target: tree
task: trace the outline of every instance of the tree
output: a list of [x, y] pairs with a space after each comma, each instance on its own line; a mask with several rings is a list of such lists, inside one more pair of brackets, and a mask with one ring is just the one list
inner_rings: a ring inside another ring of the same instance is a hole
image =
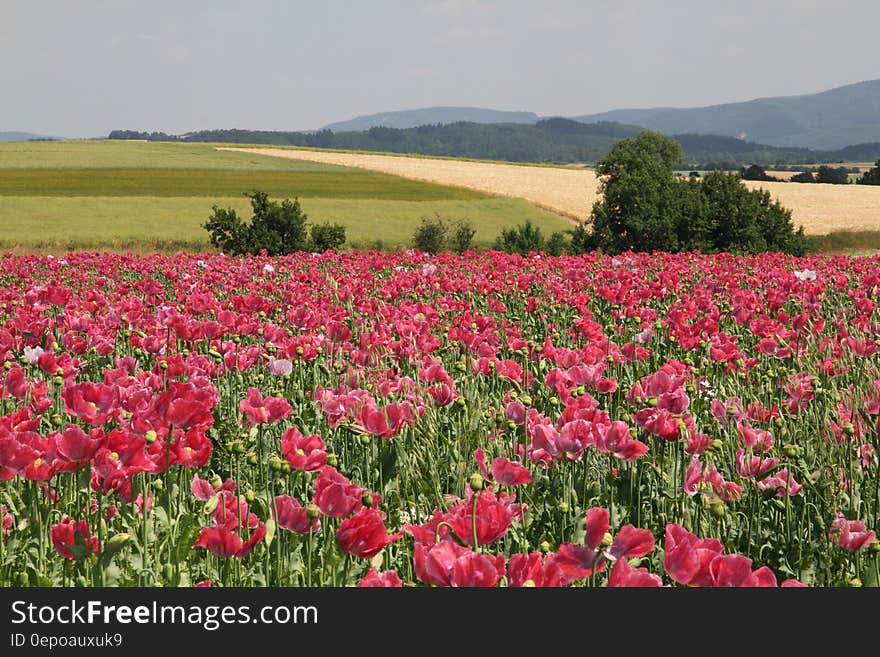
[[864, 172], [862, 176], [857, 180], [858, 184], [871, 185], [880, 185], [880, 160], [878, 160], [873, 168], [868, 171]]
[[760, 181], [774, 181], [775, 179], [767, 174], [763, 167], [754, 164], [750, 166], [741, 168], [741, 176], [743, 180]]
[[518, 253], [524, 255], [533, 252], [543, 251], [551, 255], [560, 255], [565, 251], [567, 244], [566, 236], [560, 232], [553, 232], [549, 238], [545, 238], [540, 228], [532, 224], [530, 220], [526, 220], [523, 224], [509, 229], [502, 229], [501, 235], [497, 239], [493, 248], [510, 253]]
[[681, 149], [677, 141], [652, 131], [644, 131], [636, 137], [624, 139], [616, 143], [607, 157], [596, 164], [596, 173], [603, 178], [600, 184], [601, 200], [594, 203], [592, 212], [594, 243], [608, 251], [643, 250], [652, 249], [674, 251], [679, 247], [676, 228], [679, 218], [680, 192], [675, 174], [675, 166], [681, 158]]
[[333, 224], [325, 223], [313, 225], [310, 230], [310, 250], [314, 252], [324, 252], [328, 250], [335, 250], [346, 242], [346, 232], [345, 227], [339, 224]]
[[820, 183], [839, 184], [848, 184], [849, 180], [848, 173], [848, 169], [845, 167], [831, 167], [823, 165], [818, 168], [816, 179], [816, 182]]
[[345, 241], [345, 227], [325, 225], [312, 227], [312, 240], [309, 239], [307, 228], [307, 215], [303, 212], [298, 200], [284, 199], [281, 204], [270, 200], [266, 192], [256, 191], [252, 194], [244, 194], [251, 199], [253, 214], [250, 222], [243, 221], [232, 208], [223, 209], [213, 205], [213, 214], [203, 226], [209, 233], [212, 246], [232, 255], [254, 254], [264, 250], [272, 256], [312, 249], [314, 241], [321, 251], [328, 246], [333, 249]]
[[799, 183], [812, 183], [816, 182], [814, 175], [811, 171], [804, 171], [799, 173], [792, 176], [789, 180], [790, 182]]
[[476, 231], [471, 223], [464, 220], [459, 220], [456, 224], [452, 237], [452, 243], [453, 249], [456, 253], [461, 254], [471, 249], [473, 239], [475, 235]]
[[661, 250], [666, 251], [688, 250], [742, 252], [754, 253], [767, 250], [777, 250], [794, 254], [804, 254], [808, 245], [802, 230], [795, 232], [791, 220], [791, 212], [770, 199], [769, 191], [748, 189], [737, 174], [710, 172], [701, 179], [694, 177], [680, 179], [673, 173], [678, 144], [658, 133], [644, 132], [639, 137], [618, 142], [607, 159], [599, 163], [596, 171], [604, 177], [600, 185], [604, 197], [593, 205], [593, 232], [586, 236], [584, 228], [574, 229], [571, 246], [578, 251], [599, 248], [608, 252]]
[[439, 215], [435, 214], [434, 218], [428, 217], [422, 217], [421, 223], [416, 229], [413, 236], [413, 246], [424, 253], [436, 254], [444, 251], [448, 227]]

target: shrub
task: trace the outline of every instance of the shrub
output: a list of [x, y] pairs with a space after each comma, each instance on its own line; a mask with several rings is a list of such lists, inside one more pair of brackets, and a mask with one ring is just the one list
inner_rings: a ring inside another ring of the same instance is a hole
[[436, 254], [444, 250], [448, 228], [446, 224], [436, 213], [434, 217], [422, 217], [420, 225], [416, 228], [413, 238], [413, 244], [415, 248], [425, 253]]
[[345, 227], [339, 224], [333, 224], [325, 223], [313, 225], [310, 230], [310, 250], [316, 252], [324, 252], [328, 250], [334, 250], [346, 242], [346, 234]]
[[452, 245], [453, 249], [456, 253], [461, 254], [471, 249], [474, 236], [476, 232], [471, 223], [465, 220], [459, 220], [456, 224], [455, 229], [452, 235]]
[[307, 215], [303, 212], [298, 200], [285, 199], [280, 204], [270, 200], [267, 193], [257, 190], [252, 194], [244, 194], [251, 199], [253, 214], [250, 222], [243, 221], [232, 208], [223, 209], [213, 205], [213, 214], [203, 226], [209, 232], [211, 245], [231, 255], [253, 254], [265, 250], [267, 254], [273, 256], [311, 249], [316, 236], [321, 241], [321, 245], [330, 244], [333, 249], [345, 241], [345, 229], [339, 225], [312, 227], [312, 239], [308, 239], [307, 224]]
[[820, 183], [839, 184], [848, 184], [849, 179], [847, 167], [832, 167], [823, 165], [819, 167], [816, 178], [816, 182]]

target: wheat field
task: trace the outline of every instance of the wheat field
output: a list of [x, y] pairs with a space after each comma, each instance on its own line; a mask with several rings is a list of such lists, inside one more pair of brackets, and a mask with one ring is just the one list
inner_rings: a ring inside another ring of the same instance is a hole
[[[403, 156], [275, 148], [223, 148], [222, 150], [240, 150], [264, 155], [297, 159], [369, 169], [413, 179], [467, 188], [497, 195], [523, 198], [543, 208], [575, 220], [586, 220], [599, 193], [599, 181], [592, 170], [523, 165]], [[785, 206], [792, 209], [794, 225], [802, 225], [807, 234], [822, 235], [838, 230], [855, 231], [880, 230], [880, 187], [860, 185], [798, 184], [778, 182], [747, 182], [748, 187], [766, 189]]]

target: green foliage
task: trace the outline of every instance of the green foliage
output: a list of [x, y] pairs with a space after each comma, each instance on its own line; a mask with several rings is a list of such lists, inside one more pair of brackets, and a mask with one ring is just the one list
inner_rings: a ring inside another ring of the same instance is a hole
[[863, 174], [858, 180], [858, 184], [871, 185], [880, 185], [880, 160], [878, 160], [873, 168]]
[[310, 230], [311, 246], [311, 250], [315, 252], [321, 252], [338, 249], [346, 240], [346, 231], [344, 226], [340, 224], [323, 223], [312, 225]]
[[422, 252], [436, 254], [441, 252], [450, 251], [460, 254], [472, 249], [472, 242], [477, 231], [469, 221], [460, 219], [452, 226], [437, 213], [432, 217], [423, 216], [420, 224], [416, 229], [413, 235], [413, 246]]
[[799, 183], [815, 183], [816, 181], [814, 174], [810, 171], [804, 171], [799, 173], [792, 176], [789, 180], [790, 182]]
[[839, 184], [848, 184], [849, 180], [848, 173], [849, 171], [847, 167], [831, 167], [823, 165], [819, 167], [816, 177], [816, 182], [820, 183]]
[[501, 234], [495, 243], [494, 248], [509, 253], [518, 253], [524, 255], [533, 252], [545, 252], [551, 255], [560, 255], [566, 250], [567, 242], [564, 232], [553, 232], [549, 238], [545, 238], [540, 228], [536, 226], [528, 220], [522, 224], [513, 228], [502, 230]]
[[435, 214], [435, 217], [422, 217], [420, 225], [416, 229], [413, 235], [413, 244], [415, 248], [425, 253], [436, 254], [445, 250], [446, 236], [448, 229], [447, 225], [439, 215]]
[[604, 199], [594, 202], [592, 214], [595, 246], [610, 252], [618, 252], [630, 249], [653, 249], [667, 251], [678, 251], [677, 227], [681, 197], [675, 174], [675, 166], [681, 158], [681, 150], [677, 142], [656, 132], [644, 131], [636, 137], [618, 142], [606, 158], [597, 163], [595, 172], [603, 178], [599, 187]]
[[456, 224], [455, 228], [452, 234], [452, 248], [455, 253], [461, 254], [467, 251], [471, 250], [473, 239], [476, 233], [476, 230], [471, 223], [465, 220], [459, 220]]
[[775, 179], [767, 174], [764, 168], [756, 164], [753, 164], [748, 167], [742, 167], [740, 173], [743, 180], [760, 181], [775, 181]]
[[772, 201], [768, 191], [747, 189], [739, 176], [720, 172], [710, 172], [701, 179], [691, 176], [683, 181], [674, 174], [674, 166], [680, 154], [678, 143], [657, 133], [646, 131], [636, 138], [620, 141], [606, 159], [597, 164], [597, 172], [603, 176], [600, 190], [604, 197], [593, 205], [593, 231], [588, 235], [583, 227], [573, 234], [572, 249], [582, 251], [598, 248], [611, 253], [626, 251], [666, 251], [699, 250], [707, 252], [755, 253], [772, 249], [801, 256], [807, 249], [808, 243], [801, 230], [795, 233], [791, 220], [791, 211]]
[[[264, 250], [271, 256], [281, 255], [311, 249], [313, 245], [308, 236], [306, 215], [302, 210], [298, 200], [285, 199], [279, 204], [269, 199], [268, 194], [262, 191], [256, 191], [252, 194], [244, 194], [251, 199], [253, 214], [250, 222], [243, 221], [232, 208], [225, 209], [214, 206], [212, 215], [203, 226], [209, 233], [211, 246], [231, 255], [254, 254]], [[317, 236], [320, 241], [319, 250], [341, 245], [345, 238], [344, 227], [326, 224], [312, 227], [312, 240]]]

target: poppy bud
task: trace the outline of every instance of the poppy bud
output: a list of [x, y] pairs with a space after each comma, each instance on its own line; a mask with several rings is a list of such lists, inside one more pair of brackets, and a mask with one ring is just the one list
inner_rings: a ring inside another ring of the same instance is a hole
[[874, 554], [880, 552], [880, 540], [875, 539], [868, 543], [868, 551]]
[[717, 518], [724, 518], [726, 511], [724, 504], [720, 500], [716, 500], [711, 503], [709, 507], [711, 514]]
[[9, 361], [5, 361], [4, 364], [4, 369], [8, 371], [9, 370], [11, 369], [12, 365], [13, 364]]
[[164, 483], [162, 479], [161, 479], [156, 478], [152, 483], [152, 485], [155, 490], [160, 491], [164, 489]]
[[366, 434], [362, 434], [360, 437], [360, 442], [363, 444], [367, 444], [371, 441], [370, 435]]
[[853, 436], [855, 432], [855, 428], [853, 424], [851, 422], [845, 423], [842, 428], [844, 433], [849, 436]]
[[361, 497], [361, 503], [366, 507], [372, 507], [373, 503], [373, 497], [371, 493], [365, 490]]
[[456, 402], [455, 402], [459, 407], [464, 408], [466, 405], [466, 401], [464, 397], [458, 396], [460, 397], [456, 398]]
[[477, 491], [481, 491], [484, 487], [484, 479], [480, 473], [473, 473], [470, 475], [469, 482], [472, 490]]
[[253, 452], [248, 452], [246, 456], [246, 460], [249, 465], [255, 466], [258, 464], [258, 460], [256, 454]]
[[130, 540], [130, 535], [127, 533], [119, 533], [111, 537], [105, 544], [105, 554], [114, 554], [119, 552]]
[[527, 406], [532, 404], [532, 398], [528, 395], [524, 395], [521, 399], [522, 403]]
[[274, 454], [269, 460], [268, 464], [270, 469], [271, 470], [276, 472], [281, 470], [282, 464], [281, 458]]
[[203, 511], [207, 514], [211, 514], [216, 509], [218, 505], [220, 500], [219, 495], [214, 495], [204, 504]]
[[147, 443], [154, 443], [157, 439], [157, 432], [151, 429], [146, 432], [144, 438]]
[[719, 439], [714, 439], [712, 442], [712, 447], [714, 450], [718, 450], [722, 448], [723, 446], [723, 441]]
[[605, 532], [600, 542], [600, 546], [604, 548], [608, 547], [612, 544], [613, 540], [613, 535], [609, 532]]
[[658, 401], [657, 397], [653, 396], [649, 397], [647, 401], [648, 405], [652, 407], [656, 407], [658, 402]]
[[61, 376], [58, 376], [54, 377], [53, 382], [57, 385], [63, 385], [63, 379]]
[[570, 509], [569, 505], [568, 503], [564, 501], [560, 501], [557, 506], [558, 510], [562, 513], [567, 513]]
[[540, 551], [546, 554], [550, 552], [552, 547], [550, 543], [549, 542], [545, 540], [540, 543], [539, 546]]
[[320, 510], [318, 506], [314, 503], [310, 503], [306, 505], [306, 511], [308, 519], [314, 519], [320, 517]]
[[800, 453], [800, 448], [796, 445], [789, 443], [782, 446], [782, 451], [785, 456], [792, 458], [797, 457]]
[[253, 502], [256, 496], [255, 493], [252, 489], [249, 489], [245, 492], [244, 496], [247, 502], [251, 503], [252, 502]]
[[167, 361], [162, 361], [160, 364], [160, 369], [165, 370], [169, 369], [168, 368], [168, 364]]
[[332, 466], [334, 467], [338, 465], [338, 456], [334, 453], [328, 453], [327, 456], [327, 464]]
[[862, 581], [858, 578], [852, 578], [849, 583], [851, 587], [857, 588], [861, 588], [863, 585]]
[[209, 482], [213, 488], [218, 489], [222, 484], [222, 478], [218, 474], [214, 474], [209, 480]]
[[52, 415], [51, 420], [52, 424], [57, 427], [57, 426], [61, 426], [63, 422], [61, 415], [56, 413]]

